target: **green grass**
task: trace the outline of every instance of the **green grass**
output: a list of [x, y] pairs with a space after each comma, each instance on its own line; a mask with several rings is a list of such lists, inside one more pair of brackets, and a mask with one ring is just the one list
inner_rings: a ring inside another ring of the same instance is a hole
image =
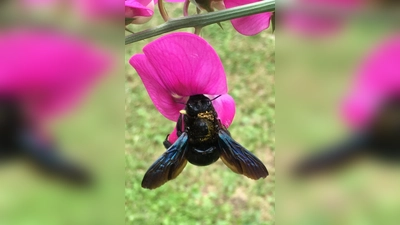
[[[233, 137], [240, 143], [260, 158], [268, 168], [270, 175], [266, 179], [255, 181], [234, 173], [220, 161], [206, 167], [199, 167], [189, 164], [177, 178], [154, 190], [143, 189], [140, 184], [144, 174], [149, 167], [165, 150], [162, 144], [167, 134], [171, 132], [175, 124], [165, 118], [156, 110], [135, 70], [127, 62], [134, 53], [141, 53], [143, 46], [155, 38], [126, 46], [126, 82], [125, 89], [126, 103], [125, 160], [126, 164], [125, 183], [125, 222], [129, 224], [202, 224], [274, 224], [275, 210], [275, 169], [274, 165], [275, 147], [275, 88], [274, 84], [275, 62], [275, 40], [271, 30], [264, 31], [258, 35], [251, 37], [242, 36], [235, 31], [229, 22], [222, 22], [223, 30], [216, 25], [205, 27], [202, 32], [202, 36], [215, 48], [223, 63], [227, 77], [230, 95], [236, 100], [236, 113], [234, 121], [229, 129]], [[157, 17], [144, 27], [154, 26], [163, 22]], [[138, 31], [138, 26], [130, 25], [131, 30]], [[176, 14], [180, 11], [176, 9], [172, 14]], [[187, 29], [183, 31], [192, 31], [192, 29]]]

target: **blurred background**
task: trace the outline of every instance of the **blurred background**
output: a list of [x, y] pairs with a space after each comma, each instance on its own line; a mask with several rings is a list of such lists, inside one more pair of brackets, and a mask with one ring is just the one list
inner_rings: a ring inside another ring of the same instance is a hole
[[[56, 145], [62, 156], [86, 169], [94, 181], [91, 186], [78, 186], [38, 170], [28, 159], [18, 158], [2, 163], [0, 167], [0, 224], [117, 224], [125, 222], [131, 224], [275, 224], [275, 217], [283, 224], [397, 224], [399, 217], [400, 197], [398, 193], [399, 171], [397, 164], [370, 157], [365, 157], [333, 170], [306, 177], [294, 176], [294, 168], [304, 157], [321, 153], [325, 148], [336, 144], [355, 133], [366, 130], [349, 123], [343, 113], [343, 103], [357, 87], [357, 79], [370, 56], [386, 41], [398, 36], [399, 12], [395, 1], [291, 1], [305, 7], [282, 3], [276, 33], [280, 39], [278, 60], [279, 130], [279, 140], [275, 147], [275, 34], [269, 29], [253, 37], [240, 36], [228, 22], [209, 26], [202, 30], [203, 37], [212, 44], [223, 62], [227, 76], [230, 94], [236, 101], [236, 116], [229, 130], [234, 138], [263, 161], [271, 174], [265, 180], [254, 181], [233, 173], [220, 161], [206, 167], [197, 167], [189, 164], [178, 178], [153, 191], [142, 189], [140, 184], [146, 170], [165, 151], [162, 142], [175, 125], [157, 112], [135, 71], [127, 62], [131, 56], [142, 51], [143, 46], [154, 38], [123, 47], [121, 20], [122, 10], [107, 1], [88, 1], [26, 0], [22, 1], [2, 1], [0, 9], [2, 37], [12, 30], [31, 30], [51, 32], [74, 39], [107, 56], [110, 66], [102, 72], [70, 106], [56, 114], [34, 121], [47, 138]], [[281, 175], [277, 190], [280, 203], [279, 213], [275, 215], [275, 148], [280, 151], [276, 161]], [[138, 26], [129, 24], [128, 28], [134, 32], [160, 24], [162, 20], [157, 12], [149, 23]], [[166, 7], [173, 17], [181, 16], [181, 4], [166, 3]], [[33, 50], [20, 50], [21, 69], [30, 60], [22, 57]], [[125, 178], [121, 176], [124, 166], [121, 151], [125, 139]], [[125, 211], [119, 206], [123, 203], [121, 189], [125, 179]], [[7, 83], [9, 74], [2, 73], [0, 82]], [[395, 71], [389, 75], [396, 81], [400, 75]], [[121, 129], [124, 123], [125, 117], [125, 134], [123, 140]], [[388, 54], [388, 61], [393, 61], [394, 55]], [[125, 98], [125, 116], [121, 110]], [[1, 51], [5, 58], [11, 54]], [[42, 68], [48, 68], [44, 60]], [[125, 91], [120, 90], [124, 83]]]
[[[279, 126], [277, 148], [279, 152], [276, 162], [280, 176], [277, 188], [277, 198], [279, 202], [277, 217], [280, 224], [364, 224], [397, 224], [400, 218], [398, 212], [400, 205], [400, 196], [398, 190], [400, 183], [398, 161], [389, 162], [370, 155], [336, 167], [331, 170], [325, 170], [321, 167], [313, 171], [311, 176], [295, 176], [297, 165], [307, 157], [320, 155], [331, 146], [335, 146], [354, 134], [368, 132], [364, 126], [355, 126], [343, 112], [344, 102], [360, 89], [360, 76], [374, 76], [377, 87], [382, 80], [392, 80], [391, 88], [398, 93], [399, 89], [400, 67], [398, 53], [380, 53], [380, 59], [374, 56], [382, 46], [390, 40], [399, 43], [399, 5], [394, 1], [293, 1], [289, 4], [283, 3], [278, 7], [281, 16], [277, 26], [277, 37], [279, 37], [277, 67], [277, 90], [278, 96], [277, 118]], [[370, 86], [359, 96], [359, 100], [367, 102], [374, 101], [374, 82], [370, 81]], [[368, 70], [368, 66], [376, 68], [374, 71]], [[392, 49], [398, 49], [395, 44]]]
[[[126, 171], [125, 176], [125, 223], [131, 224], [274, 224], [275, 218], [275, 160], [275, 36], [272, 32], [271, 28], [251, 37], [242, 36], [233, 29], [232, 24], [228, 21], [221, 23], [223, 30], [216, 24], [203, 28], [202, 35], [214, 48], [221, 59], [227, 75], [229, 93], [236, 101], [236, 114], [233, 122], [229, 129], [233, 138], [257, 156], [266, 166], [270, 174], [267, 178], [255, 181], [234, 173], [219, 160], [210, 166], [198, 167], [188, 163], [182, 173], [175, 179], [154, 190], [149, 190], [141, 188], [141, 182], [145, 173], [150, 166], [165, 150], [162, 143], [174, 127], [175, 123], [164, 118], [155, 108], [135, 70], [127, 62], [134, 53], [142, 53], [142, 48], [157, 37], [131, 44], [126, 46], [125, 61], [126, 80], [125, 91], [126, 96], [125, 111], [126, 115], [125, 150]], [[131, 31], [137, 32], [143, 29], [158, 25], [163, 22], [156, 8], [154, 17], [147, 23], [140, 26], [136, 25], [127, 26]], [[167, 10], [172, 17], [181, 17], [183, 3], [170, 4], [166, 3]], [[193, 29], [182, 29], [181, 31], [193, 32]]]
[[[123, 180], [123, 161], [122, 157], [123, 141], [123, 108], [124, 94], [122, 89], [124, 78], [123, 54], [124, 50], [122, 21], [123, 9], [122, 4], [115, 5], [112, 1], [21, 0], [19, 1], [1, 1], [0, 6], [0, 15], [1, 59], [13, 65], [9, 67], [3, 63], [0, 74], [1, 95], [6, 93], [4, 87], [15, 87], [6, 84], [24, 83], [23, 89], [11, 88], [9, 93], [19, 95], [23, 109], [23, 113], [30, 117], [34, 128], [33, 134], [42, 137], [54, 147], [53, 151], [60, 154], [62, 159], [72, 162], [82, 168], [89, 176], [91, 181], [89, 185], [80, 185], [58, 175], [53, 171], [45, 171], [47, 167], [42, 168], [39, 162], [29, 157], [16, 157], [9, 160], [1, 160], [0, 169], [0, 224], [123, 224], [122, 190]], [[73, 97], [66, 107], [37, 118], [35, 112], [42, 109], [42, 105], [52, 105], [63, 104], [65, 99], [56, 94], [61, 93]], [[83, 72], [88, 68], [79, 61], [86, 52], [90, 52], [94, 61], [95, 56], [101, 56], [104, 60], [90, 62], [91, 58], [86, 58], [97, 72]], [[14, 71], [23, 71], [25, 68], [34, 68], [27, 73], [19, 74]], [[9, 35], [13, 33], [28, 34], [20, 35], [18, 40]], [[35, 34], [30, 43], [26, 38], [30, 34]], [[40, 48], [46, 45], [44, 40], [49, 40], [49, 47]], [[83, 88], [79, 94], [74, 93], [77, 88]], [[43, 140], [35, 136], [39, 142]], [[9, 41], [15, 44], [10, 46]]]

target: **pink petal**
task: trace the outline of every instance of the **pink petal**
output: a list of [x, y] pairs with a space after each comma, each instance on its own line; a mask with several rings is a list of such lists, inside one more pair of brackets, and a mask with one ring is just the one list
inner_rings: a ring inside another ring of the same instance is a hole
[[175, 100], [183, 102], [181, 103], [186, 103], [187, 99], [176, 99], [171, 96], [170, 92], [165, 86], [162, 82], [160, 78], [156, 75], [157, 73], [144, 54], [136, 54], [130, 59], [129, 63], [135, 68], [141, 79], [149, 95], [158, 111], [167, 118], [173, 121], [177, 121], [179, 116], [179, 111], [185, 107], [185, 105], [176, 103]]
[[[288, 12], [284, 12], [280, 18], [280, 20], [284, 26], [302, 35], [311, 36], [329, 35], [334, 34], [341, 30], [347, 19], [343, 17], [337, 17], [327, 14], [323, 14], [317, 11], [304, 11], [304, 9], [293, 8]], [[311, 7], [315, 7], [319, 8], [323, 11], [324, 9], [339, 12], [344, 11], [346, 15], [350, 10], [355, 12], [362, 7], [366, 5], [365, 1], [359, 0], [298, 0], [295, 2], [299, 5], [304, 6], [304, 8]]]
[[230, 95], [226, 94], [224, 94], [218, 98], [213, 101], [213, 105], [215, 109], [222, 124], [227, 128], [230, 126], [234, 118], [235, 114], [235, 104], [234, 100]]
[[171, 133], [170, 133], [168, 137], [168, 141], [172, 144], [178, 139], [176, 126]]
[[354, 86], [346, 100], [343, 109], [345, 120], [352, 126], [357, 128], [366, 125], [377, 111], [377, 108], [387, 99], [394, 95], [400, 96], [400, 69], [399, 65], [400, 51], [400, 34], [387, 40], [370, 53], [360, 66], [358, 74], [355, 80]]
[[350, 95], [344, 102], [342, 106], [342, 113], [346, 121], [350, 126], [354, 128], [361, 129], [366, 126], [368, 122], [372, 117], [374, 113], [374, 109], [378, 106], [379, 99], [377, 95], [371, 92], [368, 87], [367, 90], [357, 90]]
[[128, 1], [136, 1], [145, 6], [151, 5], [157, 2], [158, 1], [150, 0], [125, 0]]
[[212, 47], [203, 39], [196, 35], [189, 33], [180, 32], [164, 36], [156, 40], [145, 46], [143, 50], [146, 56], [157, 72], [158, 75], [164, 84], [171, 92], [171, 94], [176, 94], [182, 96], [189, 96], [197, 94], [204, 94], [215, 95], [227, 93], [227, 89], [226, 76], [221, 62], [218, 56]]
[[25, 6], [34, 7], [38, 5], [48, 6], [55, 3], [59, 3], [59, 0], [21, 0], [23, 1], [19, 1]]
[[377, 90], [377, 92], [386, 95], [390, 93], [396, 92], [400, 90], [400, 69], [399, 65], [400, 51], [400, 34], [397, 35], [386, 40], [371, 53], [362, 64], [360, 69], [358, 78], [358, 82], [360, 86], [369, 86]]
[[179, 115], [179, 110], [185, 107], [180, 103], [186, 103], [189, 96], [197, 94], [219, 95], [227, 93], [227, 89], [226, 76], [221, 62], [218, 56], [212, 47], [203, 39], [191, 33], [178, 32], [166, 35], [148, 44], [143, 50], [145, 54], [141, 56], [133, 56], [130, 61], [131, 65], [136, 69], [156, 107], [164, 116], [171, 120], [176, 121]]
[[110, 60], [107, 55], [87, 43], [77, 39], [56, 33], [41, 31], [17, 30], [7, 32], [0, 35], [0, 79], [0, 94], [12, 95], [18, 97], [34, 117], [40, 120], [67, 110], [73, 107], [80, 100], [82, 96], [88, 89], [104, 72], [110, 65]]
[[[272, 14], [271, 12], [264, 12], [266, 13], [262, 13], [244, 17], [231, 20], [231, 22], [234, 28], [240, 33], [244, 35], [250, 36], [255, 35], [266, 29], [270, 26], [270, 22]], [[230, 8], [247, 4], [258, 2], [258, 0], [224, 0], [225, 6], [227, 9]]]
[[310, 13], [304, 12], [299, 12], [293, 11], [295, 12], [290, 12], [283, 15], [284, 26], [296, 32], [306, 36], [311, 36], [333, 34], [338, 31], [339, 31], [342, 26], [343, 22], [342, 20], [335, 18], [330, 18], [329, 16], [319, 15], [318, 16], [314, 15], [310, 15]]
[[[149, 17], [153, 15], [153, 11], [154, 5], [152, 1], [148, 2], [149, 1], [140, 1], [142, 2], [135, 0], [128, 0], [126, 1], [125, 2], [125, 17], [128, 18], [133, 18], [138, 16], [142, 16]], [[152, 8], [149, 7], [149, 3], [151, 7], [152, 5]]]
[[[99, 19], [103, 20], [104, 19], [108, 20], [113, 19], [120, 19], [121, 15], [123, 15], [123, 9], [121, 6], [121, 0], [115, 1], [117, 0], [74, 0], [72, 1], [68, 1], [68, 3], [72, 2], [74, 9], [79, 12], [85, 17], [89, 19]], [[65, 4], [65, 0], [57, 0], [64, 6]]]

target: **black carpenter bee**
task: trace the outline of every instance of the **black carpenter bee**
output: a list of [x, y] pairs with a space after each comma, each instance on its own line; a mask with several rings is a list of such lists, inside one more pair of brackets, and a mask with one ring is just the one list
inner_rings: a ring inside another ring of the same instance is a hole
[[371, 120], [367, 123], [363, 129], [355, 132], [343, 140], [333, 145], [326, 147], [316, 154], [311, 155], [306, 157], [297, 164], [295, 166], [293, 170], [296, 175], [305, 176], [338, 168], [364, 155], [373, 157], [388, 162], [398, 162], [400, 159], [400, 98], [396, 96], [387, 99], [387, 101], [383, 102]]
[[192, 95], [189, 99], [186, 105], [185, 110], [181, 110], [181, 114], [177, 123], [177, 131], [178, 139], [172, 144], [167, 140], [163, 143], [167, 148], [166, 152], [158, 159], [153, 163], [144, 176], [142, 183], [142, 188], [154, 189], [175, 178], [180, 174], [186, 165], [187, 161], [195, 165], [202, 166], [210, 165], [220, 158], [233, 172], [244, 175], [252, 179], [264, 178], [268, 176], [268, 171], [262, 162], [255, 156], [234, 140], [230, 135], [229, 131], [222, 125], [212, 104], [212, 100], [203, 95]]

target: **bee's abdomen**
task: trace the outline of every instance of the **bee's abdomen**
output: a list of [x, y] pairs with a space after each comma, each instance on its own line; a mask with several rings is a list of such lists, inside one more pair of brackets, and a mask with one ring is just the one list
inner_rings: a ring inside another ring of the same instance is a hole
[[218, 160], [220, 156], [220, 152], [218, 148], [216, 147], [216, 143], [209, 145], [196, 146], [198, 147], [191, 146], [188, 150], [185, 157], [192, 164], [199, 166], [206, 166], [211, 164]]

